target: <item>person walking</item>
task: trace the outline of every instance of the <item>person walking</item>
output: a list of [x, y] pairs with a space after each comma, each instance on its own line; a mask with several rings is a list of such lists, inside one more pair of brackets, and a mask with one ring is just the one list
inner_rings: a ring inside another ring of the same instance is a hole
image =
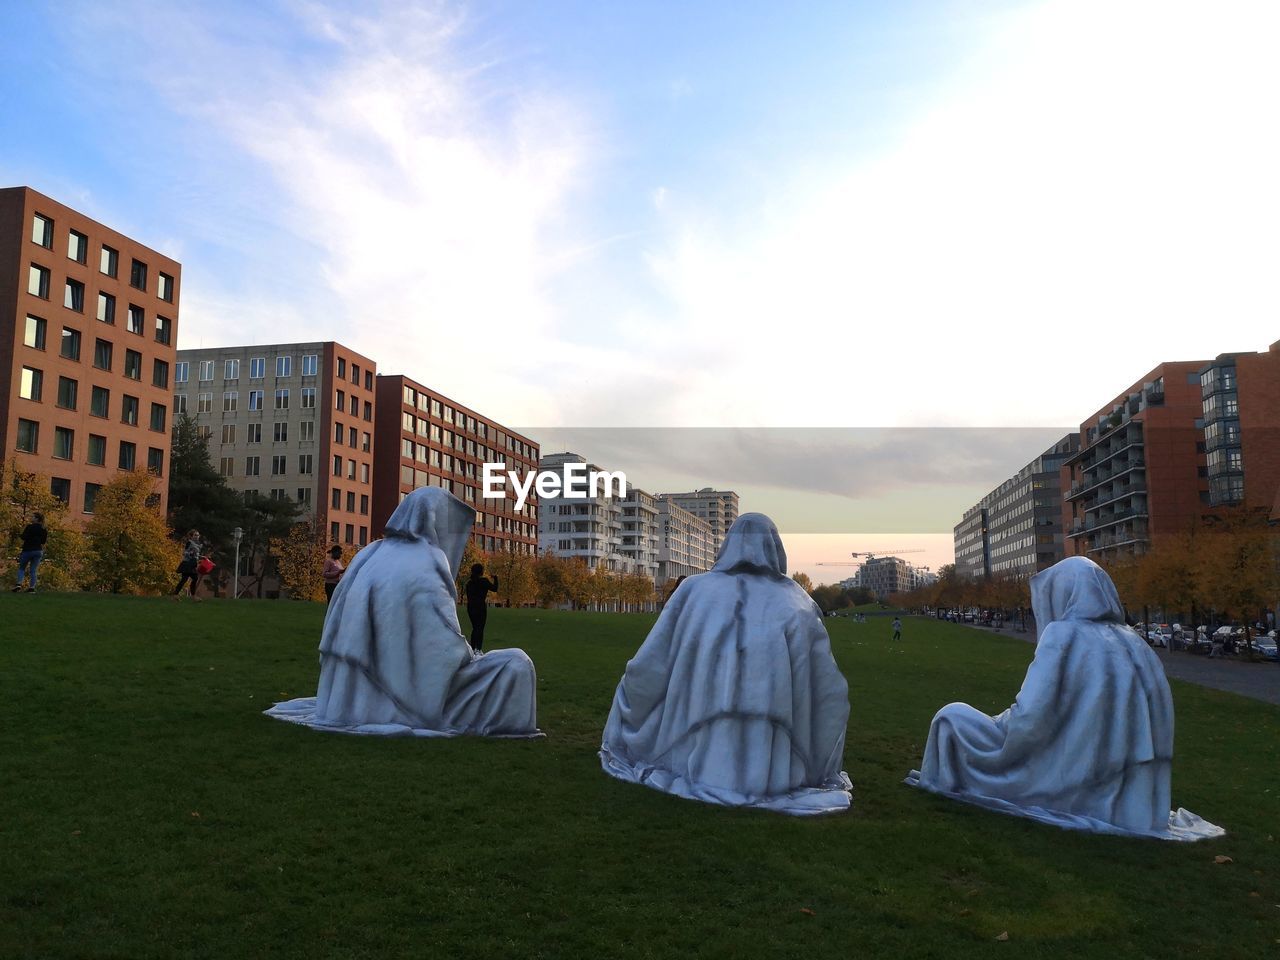
[[343, 575], [345, 568], [342, 562], [342, 546], [334, 545], [329, 551], [325, 561], [323, 572], [324, 586], [327, 602], [331, 601], [334, 592]]
[[472, 628], [470, 643], [473, 649], [478, 652], [482, 651], [485, 625], [487, 618], [487, 604], [486, 597], [488, 592], [498, 590], [498, 579], [496, 575], [491, 582], [484, 575], [484, 564], [477, 563], [472, 566], [470, 577], [465, 586], [467, 611]]
[[190, 584], [189, 589], [190, 596], [194, 599], [199, 600], [195, 595], [201, 575], [199, 569], [199, 565], [202, 554], [202, 543], [199, 531], [194, 529], [188, 531], [184, 539], [183, 557], [176, 570], [180, 575], [180, 579], [173, 592], [174, 600], [178, 600], [185, 585]]
[[901, 619], [896, 616], [892, 622], [893, 635], [892, 636], [892, 641], [901, 641]]
[[24, 580], [28, 583], [26, 592], [35, 593], [37, 589], [37, 570], [43, 556], [48, 537], [47, 529], [44, 524], [44, 515], [38, 512], [33, 515], [33, 520], [21, 532], [22, 547], [18, 560], [17, 582], [11, 592], [22, 592]]

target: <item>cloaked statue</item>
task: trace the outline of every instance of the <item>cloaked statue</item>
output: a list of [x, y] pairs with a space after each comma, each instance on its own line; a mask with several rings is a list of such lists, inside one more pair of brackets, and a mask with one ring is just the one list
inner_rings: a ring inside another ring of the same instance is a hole
[[1104, 570], [1085, 557], [1071, 557], [1036, 575], [1031, 582], [1031, 598], [1038, 631], [1037, 649], [1014, 705], [994, 718], [962, 702], [943, 707], [932, 721], [920, 770], [909, 774], [908, 784], [984, 807], [1065, 828], [1101, 833], [1190, 841], [1223, 835], [1223, 829], [1185, 810], [1170, 811], [1174, 715], [1169, 687], [1160, 660], [1125, 622], [1116, 589]]
[[456, 577], [476, 511], [440, 487], [425, 487], [408, 494], [389, 519], [384, 537], [359, 552], [341, 580], [329, 606], [320, 643], [320, 678], [317, 696], [284, 702], [265, 712], [270, 716], [320, 729], [363, 734], [435, 736], [475, 735], [519, 737], [537, 736], [534, 665], [518, 648], [476, 653], [461, 632], [457, 615]]
[[837, 668], [819, 609], [803, 589], [786, 575], [786, 555], [775, 525], [762, 514], [744, 514], [732, 525], [711, 572], [689, 577], [676, 589], [618, 684], [599, 753], [604, 770], [616, 778], [691, 799], [728, 806], [754, 807], [801, 815], [841, 811], [849, 808], [851, 783], [841, 768], [849, 710], [847, 682]]

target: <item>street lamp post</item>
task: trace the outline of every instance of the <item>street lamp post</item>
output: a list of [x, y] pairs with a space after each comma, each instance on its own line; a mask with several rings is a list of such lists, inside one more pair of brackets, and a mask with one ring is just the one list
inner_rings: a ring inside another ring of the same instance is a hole
[[236, 527], [232, 532], [235, 549], [235, 564], [233, 576], [233, 599], [238, 599], [238, 586], [240, 545], [243, 534], [242, 528]]

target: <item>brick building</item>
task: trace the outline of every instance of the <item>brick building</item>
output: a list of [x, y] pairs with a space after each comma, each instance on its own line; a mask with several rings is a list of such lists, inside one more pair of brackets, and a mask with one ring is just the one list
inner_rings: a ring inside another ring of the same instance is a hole
[[531, 493], [523, 507], [517, 512], [514, 493], [506, 486], [503, 500], [483, 498], [482, 464], [503, 462], [504, 469], [518, 471], [522, 476], [537, 469], [540, 453], [537, 443], [403, 375], [381, 375], [377, 377], [376, 449], [373, 498], [373, 536], [380, 536], [389, 517], [404, 496], [419, 486], [436, 485], [450, 491], [478, 511], [472, 540], [486, 552], [509, 550], [533, 555], [537, 550], [539, 509], [536, 494]]
[[1267, 352], [1224, 354], [1200, 369], [1200, 379], [1210, 506], [1245, 504], [1248, 508], [1271, 508], [1280, 499], [1280, 344], [1278, 340]]
[[121, 470], [148, 470], [157, 477], [156, 494], [161, 509], [166, 508], [170, 438], [169, 405], [179, 314], [181, 264], [28, 187], [0, 189], [0, 458], [16, 458], [23, 469], [50, 476], [52, 492], [68, 503], [71, 518], [92, 514], [96, 491]]

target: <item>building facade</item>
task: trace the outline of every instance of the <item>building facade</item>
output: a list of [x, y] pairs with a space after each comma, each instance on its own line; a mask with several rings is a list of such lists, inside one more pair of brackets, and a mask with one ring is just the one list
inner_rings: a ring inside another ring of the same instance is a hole
[[660, 545], [662, 541], [662, 528], [659, 516], [660, 505], [656, 497], [631, 485], [621, 505], [621, 534], [619, 551], [633, 572], [641, 573], [659, 584]]
[[1199, 369], [1209, 501], [1210, 507], [1243, 505], [1252, 508], [1272, 508], [1280, 499], [1280, 344], [1280, 340], [1263, 353], [1225, 354]]
[[896, 556], [868, 557], [851, 579], [853, 586], [869, 589], [880, 602], [896, 593], [906, 593], [936, 581], [936, 576], [926, 568], [916, 566]]
[[680, 577], [705, 572], [714, 565], [718, 552], [714, 529], [708, 519], [683, 508], [676, 499], [660, 495], [658, 499], [658, 520], [661, 536], [658, 558], [657, 584], [663, 585]]
[[623, 499], [607, 495], [602, 485], [592, 497], [568, 497], [563, 495], [565, 469], [568, 464], [582, 465], [587, 472], [599, 472], [600, 468], [576, 453], [564, 452], [541, 457], [538, 470], [561, 473], [562, 481], [561, 495], [541, 499], [539, 506], [539, 548], [541, 552], [582, 559], [589, 569], [623, 573], [634, 572], [634, 556], [622, 551]]
[[1162, 363], [1080, 425], [1080, 450], [1064, 462], [1064, 523], [1067, 528], [1067, 552], [1105, 561], [1147, 552], [1153, 539], [1186, 530], [1197, 522], [1209, 498], [1205, 450], [1201, 426], [1204, 409], [1200, 374], [1207, 361]]
[[181, 264], [28, 187], [0, 189], [0, 459], [15, 458], [23, 469], [51, 477], [51, 491], [67, 504], [70, 518], [92, 515], [97, 491], [120, 471], [146, 470], [157, 478], [155, 497], [162, 511], [167, 507], [170, 430], [169, 408], [179, 315]]
[[376, 403], [376, 365], [372, 360], [334, 341], [222, 347], [179, 351], [175, 370], [173, 404], [174, 416], [189, 415], [208, 442], [211, 460], [231, 487], [247, 494], [299, 502], [335, 544], [364, 545], [371, 539]]
[[686, 493], [669, 493], [659, 494], [660, 498], [670, 501], [694, 516], [707, 521], [711, 530], [714, 549], [717, 553], [725, 535], [739, 515], [739, 497], [736, 492], [715, 490], [709, 487]]
[[504, 470], [517, 471], [522, 477], [536, 469], [541, 455], [537, 443], [405, 376], [383, 375], [377, 377], [376, 447], [373, 522], [374, 536], [380, 536], [390, 515], [407, 494], [417, 488], [430, 485], [445, 488], [477, 510], [472, 542], [484, 551], [511, 551], [533, 555], [537, 551], [539, 507], [537, 495], [532, 491], [520, 509], [516, 508], [516, 494], [504, 483], [502, 499], [483, 497], [483, 463], [502, 463]]
[[1066, 547], [1063, 524], [1061, 473], [1064, 463], [1079, 451], [1079, 434], [1065, 436], [967, 510], [954, 530], [954, 539], [957, 574], [971, 579], [992, 576], [1029, 576], [1054, 564], [1065, 557]]

